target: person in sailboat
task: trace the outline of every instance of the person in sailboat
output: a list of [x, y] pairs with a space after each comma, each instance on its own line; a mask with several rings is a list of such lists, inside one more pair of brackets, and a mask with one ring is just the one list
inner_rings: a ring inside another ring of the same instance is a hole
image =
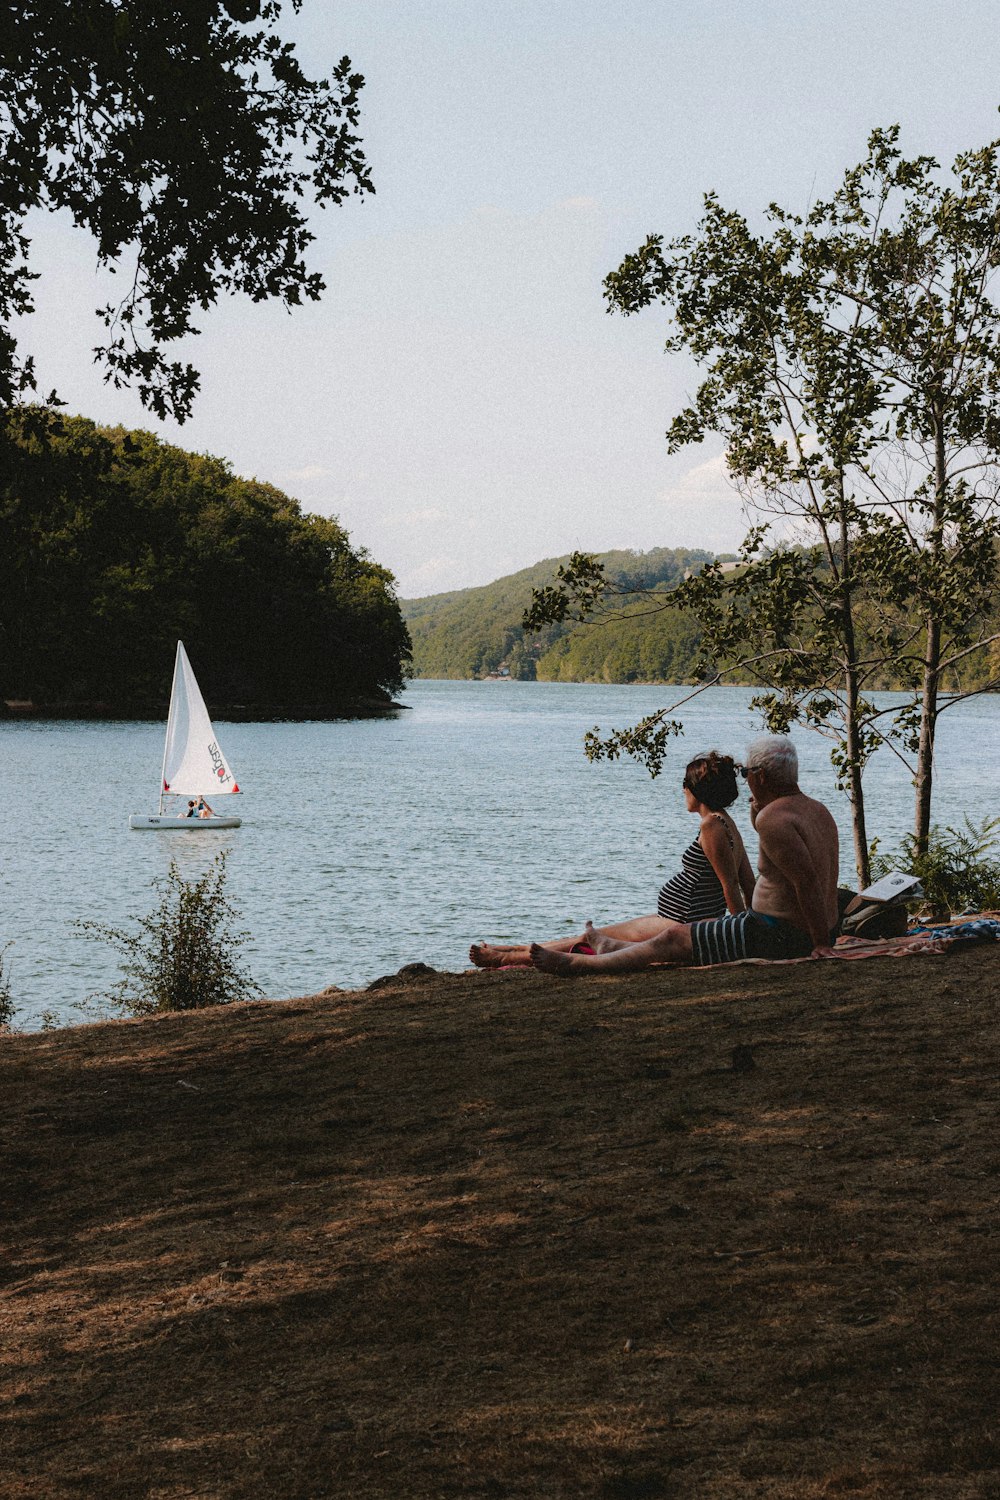
[[[751, 905], [756, 880], [738, 828], [727, 810], [738, 798], [737, 768], [733, 758], [714, 750], [697, 756], [687, 764], [682, 785], [687, 812], [700, 816], [699, 833], [682, 855], [681, 869], [664, 884], [659, 893], [657, 914], [638, 917], [596, 929], [588, 922], [585, 932], [572, 937], [547, 941], [541, 946], [559, 953], [600, 951], [606, 939], [628, 944], [643, 943], [678, 925], [746, 911]], [[479, 943], [470, 948], [470, 961], [478, 967], [493, 968], [530, 963], [530, 944], [502, 945]]]
[[193, 799], [188, 801], [186, 813], [183, 815], [189, 818], [194, 818], [198, 816], [198, 809], [195, 801]]
[[206, 819], [215, 816], [213, 809], [207, 803], [204, 796], [200, 796], [197, 803], [196, 814], [200, 819]]

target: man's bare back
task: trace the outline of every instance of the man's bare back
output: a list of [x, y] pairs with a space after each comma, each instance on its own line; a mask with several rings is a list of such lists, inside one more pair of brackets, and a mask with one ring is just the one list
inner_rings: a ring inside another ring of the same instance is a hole
[[825, 806], [796, 789], [767, 801], [765, 806], [751, 810], [759, 840], [758, 877], [753, 898], [753, 910], [788, 921], [810, 934], [816, 947], [827, 945], [838, 916], [837, 888], [839, 864], [839, 839], [835, 821]]

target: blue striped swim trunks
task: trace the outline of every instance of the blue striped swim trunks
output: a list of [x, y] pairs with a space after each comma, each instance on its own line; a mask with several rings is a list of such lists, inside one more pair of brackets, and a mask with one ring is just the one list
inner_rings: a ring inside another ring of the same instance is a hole
[[809, 934], [785, 920], [750, 911], [692, 923], [690, 929], [694, 965], [701, 966], [739, 961], [748, 958], [763, 958], [773, 960], [807, 957], [815, 946]]

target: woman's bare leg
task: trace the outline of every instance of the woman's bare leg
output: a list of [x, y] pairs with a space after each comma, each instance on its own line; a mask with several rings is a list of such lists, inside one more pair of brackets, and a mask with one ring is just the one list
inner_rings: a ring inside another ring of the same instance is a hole
[[[632, 944], [646, 940], [677, 924], [655, 915], [649, 915], [626, 920], [597, 928], [588, 920], [583, 934], [564, 938], [544, 941], [540, 946], [552, 952], [569, 952], [582, 942], [592, 946], [597, 954], [610, 951], [624, 944]], [[482, 942], [471, 946], [469, 952], [470, 961], [477, 967], [491, 968], [530, 963], [530, 944], [499, 945]]]
[[670, 923], [658, 934], [644, 941], [619, 947], [607, 952], [590, 955], [568, 952], [556, 952], [536, 944], [531, 945], [530, 955], [533, 966], [545, 972], [561, 975], [626, 972], [641, 970], [658, 963], [675, 964], [689, 964], [693, 957], [689, 927], [684, 924]]
[[588, 922], [582, 939], [598, 953], [613, 951], [619, 947], [649, 940], [671, 927], [680, 925], [654, 914], [635, 918], [597, 928]]
[[495, 945], [484, 942], [471, 944], [468, 957], [474, 966], [484, 968], [495, 968], [500, 967], [506, 962], [517, 961], [511, 957], [523, 951], [523, 945], [514, 946], [508, 945]]
[[[485, 943], [472, 944], [469, 951], [470, 960], [476, 967], [489, 968], [497, 968], [512, 965], [528, 964], [530, 960], [530, 944], [498, 945]], [[567, 952], [582, 939], [578, 936], [548, 941], [544, 946], [556, 952]]]

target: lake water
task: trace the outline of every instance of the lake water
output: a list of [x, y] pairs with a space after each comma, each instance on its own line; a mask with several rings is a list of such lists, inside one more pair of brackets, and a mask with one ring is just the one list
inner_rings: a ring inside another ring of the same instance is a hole
[[[356, 988], [415, 959], [453, 971], [466, 966], [469, 941], [483, 937], [500, 940], [564, 935], [592, 916], [597, 922], [655, 910], [656, 892], [696, 830], [679, 791], [685, 761], [713, 745], [738, 755], [759, 726], [748, 709], [749, 689], [714, 688], [685, 707], [686, 735], [672, 744], [664, 773], [654, 782], [633, 762], [591, 765], [581, 751], [586, 729], [622, 727], [681, 695], [681, 691], [643, 686], [415, 681], [402, 698], [409, 708], [392, 718], [358, 721], [216, 725], [245, 795], [238, 801], [245, 825], [231, 832], [129, 832], [129, 812], [155, 812], [164, 723], [0, 722], [0, 944], [14, 942], [6, 955], [20, 1026], [36, 1027], [46, 1009], [64, 1024], [80, 1021], [77, 1004], [118, 977], [116, 952], [75, 933], [75, 918], [124, 926], [155, 903], [151, 884], [175, 858], [186, 877], [199, 875], [219, 849], [230, 852], [228, 889], [253, 939], [244, 956], [253, 976], [271, 998], [302, 995], [332, 984]], [[934, 817], [942, 825], [997, 813], [1000, 760], [1000, 696], [958, 704], [941, 719]], [[890, 850], [911, 825], [913, 797], [907, 770], [884, 751], [867, 772], [869, 830]], [[827, 741], [802, 731], [797, 736], [804, 789], [828, 802], [842, 827], [842, 877], [853, 884], [848, 806], [835, 789]], [[744, 793], [735, 810], [753, 860], [756, 851]]]

